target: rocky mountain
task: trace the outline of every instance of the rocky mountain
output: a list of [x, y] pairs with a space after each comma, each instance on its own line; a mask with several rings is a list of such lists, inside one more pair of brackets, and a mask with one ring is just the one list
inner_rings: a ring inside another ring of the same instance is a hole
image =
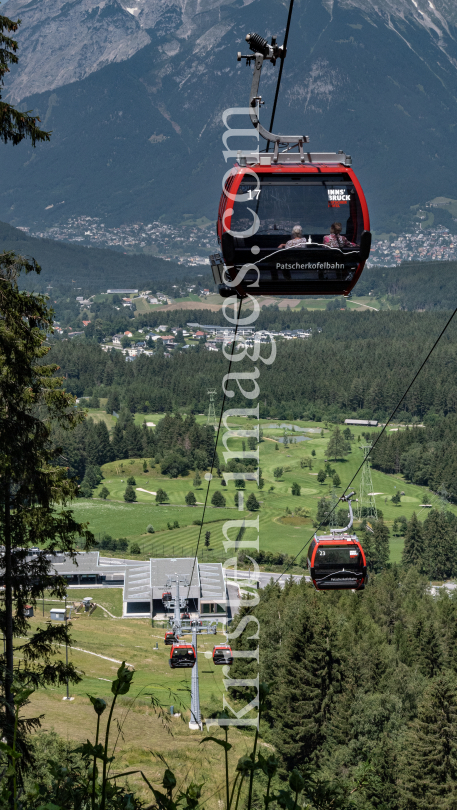
[[[32, 150], [28, 145], [2, 147], [2, 184], [0, 190], [0, 218], [19, 225], [52, 224], [76, 215], [99, 216], [112, 223], [136, 220], [150, 221], [159, 217], [181, 221], [185, 215], [204, 215], [214, 220], [222, 175], [227, 168], [222, 155], [223, 110], [246, 104], [251, 78], [250, 71], [236, 62], [236, 51], [247, 52], [243, 37], [249, 31], [282, 37], [288, 6], [286, 0], [49, 0], [10, 0], [2, 6], [2, 14], [23, 19], [18, 36], [20, 64], [12, 69], [5, 87], [5, 98], [39, 114], [45, 127], [53, 131], [51, 143]], [[457, 4], [452, 0], [310, 0], [296, 0], [276, 124], [277, 131], [303, 131], [311, 137], [311, 150], [344, 150], [352, 154], [355, 167], [368, 195], [375, 230], [400, 228], [408, 207], [439, 195], [456, 198], [457, 154], [454, 145], [457, 119]], [[277, 70], [268, 66], [262, 79], [265, 122], [269, 120]], [[244, 137], [242, 147], [254, 145]]]

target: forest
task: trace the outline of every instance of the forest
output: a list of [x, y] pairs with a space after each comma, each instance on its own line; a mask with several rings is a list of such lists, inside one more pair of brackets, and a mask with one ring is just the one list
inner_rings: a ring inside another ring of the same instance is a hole
[[[259, 592], [258, 606], [243, 609], [232, 626], [232, 646], [238, 650], [261, 650], [260, 664], [236, 657], [229, 674], [234, 679], [259, 677], [270, 685], [270, 694], [264, 718], [264, 740], [274, 746], [281, 762], [283, 776], [297, 766], [312, 781], [314, 797], [320, 797], [320, 807], [344, 806], [366, 810], [423, 810], [453, 807], [457, 780], [457, 598], [444, 591], [437, 598], [430, 594], [427, 581], [414, 566], [401, 566], [372, 575], [371, 585], [363, 592], [316, 592], [308, 585], [289, 582], [283, 590], [274, 583]], [[254, 695], [250, 689], [233, 686], [232, 697], [247, 703]], [[235, 625], [242, 631], [236, 639]]]
[[42, 268], [40, 276], [33, 275], [21, 278], [22, 289], [45, 291], [49, 285], [65, 290], [78, 288], [86, 294], [105, 292], [109, 288], [120, 288], [126, 285], [146, 289], [150, 287], [152, 277], [155, 284], [165, 283], [173, 276], [183, 276], [182, 270], [178, 265], [160, 258], [137, 254], [126, 254], [113, 250], [88, 247], [50, 239], [44, 239], [27, 236], [24, 232], [0, 221], [0, 251], [12, 251], [25, 256], [32, 256]]
[[367, 295], [371, 292], [374, 298], [387, 296], [387, 300], [405, 310], [432, 310], [455, 309], [455, 276], [457, 268], [457, 262], [453, 261], [449, 262], [430, 261], [428, 262], [405, 262], [396, 267], [376, 267], [366, 268], [354, 291], [356, 295]]
[[[408, 430], [382, 435], [371, 455], [373, 467], [388, 473], [401, 473], [411, 482], [429, 487], [433, 491], [441, 490], [453, 502], [457, 502], [457, 416], [453, 413], [441, 419], [434, 419], [432, 424], [422, 427], [414, 427]], [[373, 440], [378, 436], [374, 432]]]
[[61, 464], [67, 467], [70, 476], [76, 476], [81, 483], [81, 496], [91, 497], [92, 491], [101, 480], [100, 467], [111, 461], [130, 458], [153, 458], [156, 464], [160, 463], [162, 474], [175, 478], [179, 475], [187, 475], [190, 470], [205, 470], [211, 466], [215, 445], [214, 428], [198, 425], [193, 416], [186, 417], [166, 415], [154, 430], [143, 424], [141, 428], [134, 424], [132, 414], [126, 409], [122, 409], [110, 437], [105, 421], [96, 422], [89, 417], [76, 426], [73, 432], [63, 431], [56, 425], [53, 431], [54, 445], [61, 448]]
[[[260, 417], [293, 419], [299, 418], [340, 422], [349, 417], [385, 420], [402, 396], [406, 386], [448, 319], [445, 313], [383, 313], [315, 312], [306, 314], [305, 324], [313, 329], [312, 339], [304, 340], [278, 341], [276, 361], [269, 367], [259, 361], [261, 394], [259, 399]], [[207, 408], [207, 387], [218, 387], [227, 369], [227, 361], [221, 352], [209, 352], [200, 345], [168, 357], [158, 351], [152, 357], [142, 356], [127, 364], [123, 355], [116, 351], [104, 352], [97, 343], [84, 340], [80, 342], [62, 341], [53, 342], [50, 356], [64, 374], [66, 390], [76, 395], [107, 397], [113, 391], [117, 392], [121, 405], [125, 405], [133, 412], [173, 412], [183, 408], [188, 413], [201, 413]], [[449, 369], [454, 367], [457, 353], [457, 326], [451, 325], [396, 416], [401, 422], [425, 421], [457, 412], [457, 386]], [[245, 401], [235, 390], [232, 407], [240, 407]], [[297, 323], [299, 313], [289, 312], [286, 321], [292, 326]], [[240, 361], [237, 367], [251, 371], [252, 363]], [[271, 352], [266, 345], [261, 352], [267, 358]], [[271, 318], [270, 326], [275, 329], [276, 323]]]

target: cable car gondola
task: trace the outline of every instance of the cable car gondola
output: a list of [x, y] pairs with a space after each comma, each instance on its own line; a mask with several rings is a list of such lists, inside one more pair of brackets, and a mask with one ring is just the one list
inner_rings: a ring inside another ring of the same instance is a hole
[[178, 638], [175, 636], [174, 631], [167, 631], [166, 633], [165, 631], [164, 641], [165, 645], [172, 645], [176, 643], [178, 643]]
[[172, 599], [172, 593], [167, 591], [167, 592], [162, 593], [162, 601], [166, 606]]
[[191, 668], [195, 665], [196, 657], [195, 649], [192, 644], [178, 643], [174, 644], [170, 652], [169, 664], [171, 668]]
[[254, 56], [237, 55], [239, 59], [256, 60], [250, 98], [251, 121], [261, 136], [274, 145], [273, 152], [238, 153], [236, 165], [226, 175], [218, 212], [217, 231], [221, 252], [210, 257], [214, 280], [224, 298], [237, 293], [239, 297], [267, 295], [348, 295], [360, 276], [370, 252], [371, 240], [369, 213], [363, 190], [351, 166], [352, 158], [341, 151], [337, 153], [305, 153], [303, 146], [309, 140], [307, 136], [288, 136], [276, 135], [264, 129], [259, 120], [259, 100], [258, 90], [263, 62], [285, 58], [284, 49], [277, 46], [273, 37], [271, 46], [256, 33], [246, 36]]
[[315, 588], [320, 591], [335, 590], [363, 590], [368, 582], [368, 575], [365, 554], [361, 544], [356, 535], [349, 533], [353, 520], [352, 508], [349, 495], [340, 500], [348, 500], [350, 516], [349, 525], [343, 529], [336, 529], [329, 535], [314, 536], [308, 551], [308, 568]]
[[231, 648], [229, 645], [216, 645], [213, 649], [213, 661], [214, 665], [231, 665], [233, 662], [233, 656]]

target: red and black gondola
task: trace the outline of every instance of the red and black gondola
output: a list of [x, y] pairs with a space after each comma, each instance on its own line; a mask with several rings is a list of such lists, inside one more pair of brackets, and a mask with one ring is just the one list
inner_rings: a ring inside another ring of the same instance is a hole
[[167, 631], [165, 632], [164, 641], [165, 645], [172, 645], [178, 642], [178, 640], [174, 633], [174, 631]]
[[367, 584], [368, 578], [367, 566], [365, 554], [362, 546], [356, 535], [330, 535], [314, 536], [308, 551], [308, 568], [315, 588], [320, 591], [335, 590], [363, 590]]
[[171, 668], [191, 668], [195, 665], [196, 659], [196, 654], [194, 646], [192, 644], [180, 643], [174, 644], [170, 652], [169, 664]]
[[213, 649], [213, 661], [214, 665], [231, 665], [233, 662], [233, 654], [230, 645], [216, 645]]
[[[370, 251], [371, 239], [368, 207], [362, 188], [345, 155], [334, 155], [333, 162], [322, 160], [301, 165], [297, 153], [297, 164], [292, 163], [290, 153], [287, 162], [281, 163], [281, 154], [275, 167], [271, 163], [272, 155], [259, 156], [261, 163], [235, 167], [226, 182], [220, 201], [218, 217], [218, 236], [222, 257], [212, 259], [213, 274], [223, 295], [232, 295], [236, 292], [243, 297], [247, 295], [347, 295], [359, 279]], [[264, 158], [270, 165], [261, 165]]]
[[[348, 295], [360, 276], [370, 252], [371, 240], [369, 213], [363, 190], [352, 168], [352, 158], [341, 151], [337, 153], [310, 153], [303, 147], [310, 139], [304, 135], [277, 135], [265, 129], [259, 119], [260, 104], [259, 85], [264, 61], [276, 62], [285, 58], [287, 51], [285, 46], [279, 47], [274, 36], [270, 44], [258, 34], [247, 34], [246, 40], [252, 53], [246, 56], [238, 55], [238, 61], [255, 62], [248, 109], [251, 121], [258, 133], [268, 144], [265, 152], [237, 152], [237, 163], [225, 176], [218, 214], [217, 232], [221, 253], [211, 256], [212, 274], [222, 296], [299, 295]], [[273, 143], [273, 152], [267, 151]]]

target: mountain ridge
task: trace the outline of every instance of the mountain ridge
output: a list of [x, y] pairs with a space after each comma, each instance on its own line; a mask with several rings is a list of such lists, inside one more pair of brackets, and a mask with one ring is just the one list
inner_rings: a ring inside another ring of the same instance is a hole
[[[29, 145], [7, 148], [0, 195], [0, 218], [13, 224], [45, 227], [78, 215], [100, 216], [109, 224], [165, 218], [178, 223], [188, 213], [215, 219], [221, 179], [228, 167], [222, 156], [223, 111], [247, 103], [252, 73], [235, 61], [248, 30], [282, 38], [287, 8], [280, 0], [231, 0], [168, 0], [162, 1], [100, 0], [100, 8], [115, 10], [117, 20], [127, 20], [150, 39], [144, 46], [132, 36], [134, 54], [96, 69], [83, 78], [21, 99], [21, 104], [39, 113], [45, 127], [53, 131], [51, 142], [32, 150]], [[278, 132], [302, 131], [310, 136], [311, 151], [346, 151], [352, 155], [355, 169], [365, 189], [372, 213], [374, 230], [401, 231], [403, 213], [411, 206], [440, 195], [456, 198], [457, 157], [455, 152], [457, 48], [456, 10], [449, 0], [389, 0], [381, 7], [373, 0], [300, 0], [295, 7], [275, 127]], [[262, 77], [263, 117], [268, 124], [278, 69], [267, 65]], [[25, 43], [19, 55], [22, 86], [34, 63], [34, 49]], [[24, 0], [9, 0], [2, 11], [23, 13], [23, 30], [27, 24], [28, 8], [38, 9]], [[95, 0], [66, 3], [72, 13], [92, 13]], [[78, 62], [86, 28], [79, 28], [72, 33], [76, 39], [74, 65]], [[41, 18], [33, 35], [47, 42], [46, 21]], [[240, 148], [253, 148], [255, 137], [239, 141]], [[16, 80], [13, 67], [6, 90], [12, 93]], [[50, 9], [63, 9], [62, 0], [51, 0]], [[100, 42], [100, 52], [109, 44]], [[41, 81], [39, 71], [33, 81]]]

